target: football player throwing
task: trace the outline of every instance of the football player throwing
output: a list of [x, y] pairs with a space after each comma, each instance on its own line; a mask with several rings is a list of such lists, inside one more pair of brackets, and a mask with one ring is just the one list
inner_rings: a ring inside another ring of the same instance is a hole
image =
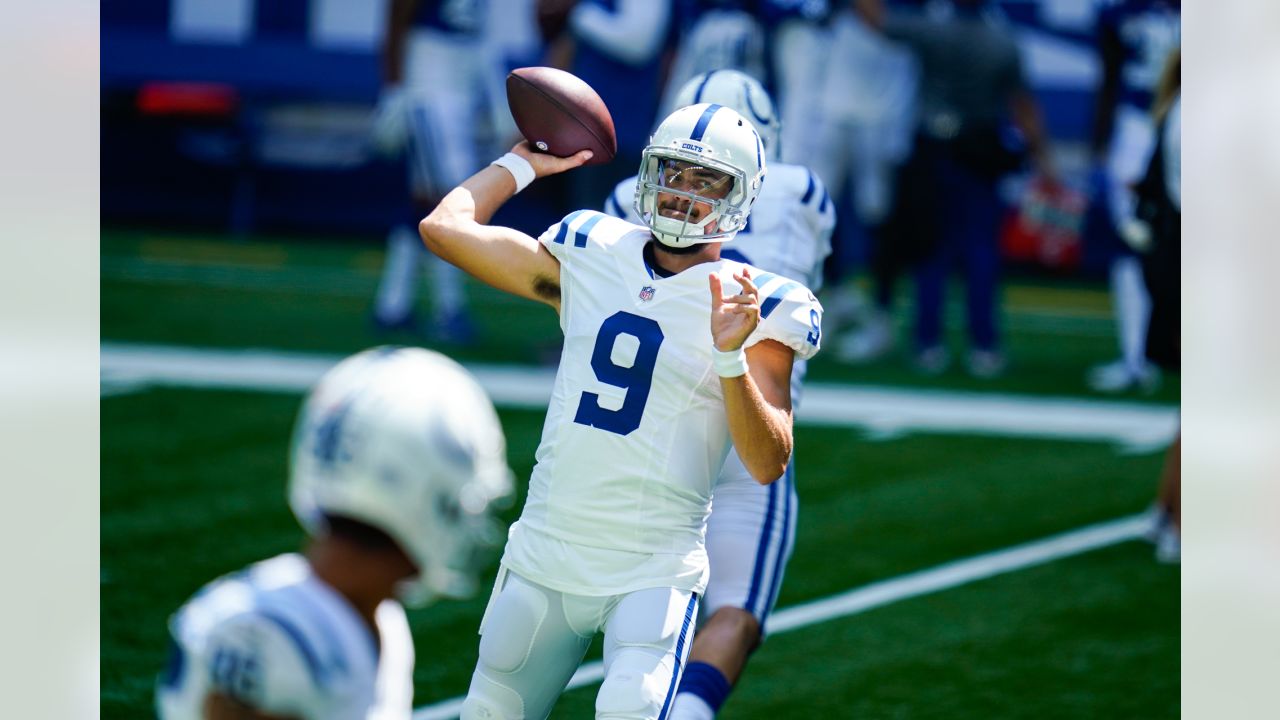
[[504, 202], [534, 179], [575, 168], [590, 158], [587, 150], [565, 159], [533, 152], [525, 142], [452, 192], [419, 226], [428, 248], [492, 286], [548, 305], [558, 312], [565, 342], [525, 507], [511, 531], [488, 610], [480, 627], [479, 659], [461, 715], [465, 718], [545, 718], [597, 633], [603, 632], [605, 676], [596, 700], [596, 718], [656, 718], [668, 716], [693, 637], [697, 607], [710, 575], [704, 537], [712, 490], [732, 441], [753, 481], [767, 486], [786, 474], [792, 447], [791, 374], [795, 358], [806, 359], [819, 350], [821, 307], [806, 286], [721, 255], [721, 246], [744, 229], [765, 176], [765, 147], [751, 122], [726, 106], [702, 103], [677, 110], [661, 123], [643, 152], [635, 201], [639, 225], [590, 210], [576, 210], [536, 239], [516, 230], [485, 224]]
[[[767, 486], [754, 481], [735, 451], [731, 451], [715, 485], [713, 509], [708, 522], [706, 545], [711, 567], [710, 581], [702, 602], [699, 627], [671, 714], [672, 720], [713, 717], [738, 679], [749, 656], [762, 639], [768, 616], [775, 602], [794, 542], [797, 502], [792, 465], [780, 480]], [[677, 92], [676, 101], [681, 106], [703, 102], [720, 103], [752, 121], [763, 140], [769, 165], [769, 178], [752, 209], [750, 220], [721, 255], [799, 279], [816, 292], [821, 284], [823, 262], [831, 251], [830, 240], [835, 221], [833, 205], [818, 177], [805, 167], [777, 162], [780, 122], [770, 96], [755, 78], [735, 70], [719, 70], [694, 77]], [[638, 177], [622, 181], [605, 203], [606, 212], [636, 222], [643, 222], [633, 209]], [[797, 406], [807, 362], [798, 359], [792, 369], [791, 400]]]

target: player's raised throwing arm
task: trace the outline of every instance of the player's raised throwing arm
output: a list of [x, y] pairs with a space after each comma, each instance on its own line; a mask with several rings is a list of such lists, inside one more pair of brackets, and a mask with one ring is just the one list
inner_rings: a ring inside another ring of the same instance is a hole
[[794, 357], [792, 349], [774, 340], [762, 340], [743, 351], [743, 345], [760, 321], [760, 305], [758, 291], [746, 269], [734, 276], [743, 292], [723, 298], [720, 278], [712, 273], [709, 279], [712, 305], [711, 326], [714, 345], [716, 370], [720, 377], [731, 438], [745, 466], [757, 482], [768, 484], [782, 476], [790, 459], [793, 443], [790, 386], [790, 378]]
[[534, 179], [562, 172], [582, 165], [592, 156], [589, 150], [564, 158], [534, 152], [523, 141], [499, 161], [502, 165], [490, 165], [455, 187], [419, 225], [420, 234], [427, 247], [435, 254], [495, 288], [559, 308], [559, 263], [535, 238], [514, 229], [486, 224], [503, 204]]

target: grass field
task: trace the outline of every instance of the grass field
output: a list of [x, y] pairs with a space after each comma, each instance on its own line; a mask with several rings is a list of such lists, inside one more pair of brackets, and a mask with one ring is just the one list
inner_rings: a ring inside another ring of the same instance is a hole
[[[1036, 718], [1173, 717], [1179, 713], [1179, 569], [1153, 563], [1150, 546], [1130, 542], [776, 635], [763, 646], [722, 714], [726, 718]], [[207, 580], [258, 559], [299, 547], [301, 534], [283, 502], [287, 438], [300, 397], [292, 394], [154, 389], [103, 397], [101, 409], [102, 716], [110, 719], [149, 715], [153, 677], [164, 661], [165, 617]], [[1150, 500], [1162, 457], [1122, 452], [1110, 444], [966, 435], [912, 434], [884, 441], [852, 429], [804, 427], [796, 432], [801, 521], [779, 608], [1141, 511]], [[118, 233], [104, 237], [102, 251], [102, 338], [209, 347], [260, 347], [342, 354], [375, 343], [365, 318], [377, 276], [379, 253], [352, 245], [309, 246], [291, 242], [239, 243]], [[820, 379], [922, 388], [991, 388], [1006, 392], [1086, 396], [1082, 380], [1085, 367], [1112, 354], [1105, 294], [1092, 287], [1021, 284], [1008, 289], [1006, 318], [1014, 364], [1008, 377], [983, 385], [957, 372], [926, 380], [889, 363], [854, 369], [826, 360], [815, 363], [813, 375]], [[485, 599], [445, 603], [410, 614], [418, 647], [416, 705], [463, 694], [474, 662], [477, 626]], [[555, 317], [541, 308], [471, 287], [484, 338], [474, 349], [445, 348], [456, 356], [489, 362], [530, 362], [554, 343]], [[501, 411], [516, 476], [527, 477], [542, 423], [540, 411]], [[568, 691], [554, 716], [589, 717], [595, 686]], [[1169, 383], [1156, 395], [1132, 400], [1176, 403], [1177, 383]]]

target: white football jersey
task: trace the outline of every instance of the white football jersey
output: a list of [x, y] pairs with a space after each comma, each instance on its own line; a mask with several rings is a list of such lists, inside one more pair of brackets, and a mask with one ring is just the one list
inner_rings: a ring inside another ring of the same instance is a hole
[[[708, 274], [717, 272], [728, 295], [739, 288], [732, 276], [743, 264], [723, 258], [664, 278], [646, 263], [644, 247], [652, 238], [648, 229], [595, 211], [581, 210], [552, 226], [539, 240], [560, 262], [561, 305], [560, 320], [565, 342], [525, 507], [512, 529], [503, 564], [527, 578], [562, 592], [586, 595], [619, 594], [646, 587], [667, 586], [702, 592], [708, 570], [703, 538], [712, 489], [731, 442], [719, 379], [713, 367]], [[808, 288], [795, 281], [753, 268], [761, 296], [761, 321], [746, 345], [771, 338], [793, 349], [799, 359], [809, 358], [819, 349], [821, 306]]]
[[156, 705], [161, 720], [196, 720], [202, 717], [203, 702], [211, 688], [240, 699], [265, 712], [316, 720], [409, 720], [412, 710], [414, 649], [404, 608], [392, 599], [381, 603], [375, 615], [380, 637], [374, 639], [363, 620], [345, 598], [314, 576], [304, 557], [288, 553], [253, 565], [245, 570], [214, 580], [178, 610], [170, 620], [171, 646], [169, 663], [157, 686]]
[[[767, 177], [751, 210], [746, 227], [721, 248], [721, 256], [743, 262], [802, 282], [815, 292], [821, 288], [823, 264], [831, 251], [831, 237], [835, 223], [833, 203], [818, 176], [803, 166], [775, 162], [769, 164]], [[605, 203], [605, 212], [635, 223], [644, 223], [636, 214], [634, 200], [637, 178], [632, 177], [619, 183]], [[808, 364], [798, 358], [792, 373], [792, 404], [798, 408], [801, 398], [801, 384]], [[726, 465], [726, 469], [736, 466], [735, 474], [739, 479], [754, 482], [734, 457]]]

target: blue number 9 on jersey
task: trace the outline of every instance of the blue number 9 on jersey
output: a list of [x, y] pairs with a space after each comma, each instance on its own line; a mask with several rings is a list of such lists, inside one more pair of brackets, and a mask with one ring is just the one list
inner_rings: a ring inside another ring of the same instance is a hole
[[[598, 393], [583, 392], [574, 421], [579, 424], [590, 426], [625, 436], [639, 427], [650, 390], [659, 348], [664, 340], [663, 332], [656, 321], [620, 310], [604, 321], [597, 336], [591, 359], [592, 369], [600, 382], [627, 390], [620, 409], [612, 410], [601, 407]], [[638, 344], [633, 362], [628, 367], [614, 362], [613, 353], [620, 334], [637, 338]]]

